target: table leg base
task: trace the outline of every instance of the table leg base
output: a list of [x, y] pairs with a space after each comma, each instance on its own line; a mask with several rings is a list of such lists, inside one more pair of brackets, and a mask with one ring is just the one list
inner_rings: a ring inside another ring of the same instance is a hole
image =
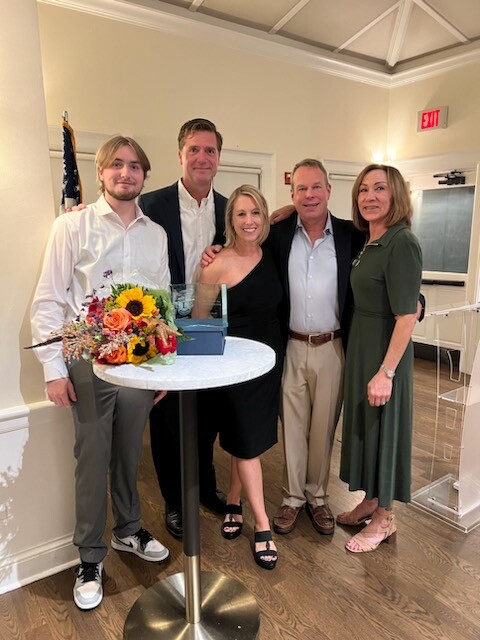
[[260, 622], [259, 608], [253, 595], [238, 581], [216, 572], [201, 572], [202, 595], [201, 620], [197, 623], [188, 623], [185, 618], [185, 582], [183, 573], [178, 573], [157, 583], [140, 596], [132, 608], [127, 618], [124, 629], [124, 640], [250, 640], [256, 638]]

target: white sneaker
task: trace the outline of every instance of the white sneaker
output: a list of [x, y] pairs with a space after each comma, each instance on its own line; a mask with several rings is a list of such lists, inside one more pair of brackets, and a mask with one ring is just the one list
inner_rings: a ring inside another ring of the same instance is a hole
[[92, 563], [82, 562], [77, 571], [77, 576], [73, 591], [73, 599], [78, 608], [85, 610], [92, 609], [98, 606], [101, 602], [103, 598], [102, 573], [103, 567], [103, 563]]
[[154, 562], [163, 560], [169, 556], [169, 550], [151, 535], [147, 530], [140, 528], [136, 533], [121, 539], [113, 533], [111, 543], [112, 547], [117, 550], [133, 553], [145, 560]]

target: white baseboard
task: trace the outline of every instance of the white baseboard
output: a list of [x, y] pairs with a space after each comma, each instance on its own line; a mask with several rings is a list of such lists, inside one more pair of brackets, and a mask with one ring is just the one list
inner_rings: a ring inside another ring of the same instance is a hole
[[[74, 472], [73, 443], [73, 431], [70, 412], [65, 409], [59, 409], [46, 400], [28, 405], [0, 409], [0, 594], [10, 591], [59, 572], [78, 563], [78, 551], [72, 543], [74, 516], [73, 476]], [[43, 522], [40, 527], [35, 526], [35, 522]], [[47, 513], [49, 519], [41, 521]]]
[[72, 534], [67, 537], [60, 538], [19, 553], [0, 560], [0, 595], [62, 571], [79, 563], [78, 551], [72, 543]]

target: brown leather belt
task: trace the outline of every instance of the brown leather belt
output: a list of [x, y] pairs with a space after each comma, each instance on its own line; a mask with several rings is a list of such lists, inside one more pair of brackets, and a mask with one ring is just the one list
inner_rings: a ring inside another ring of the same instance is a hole
[[332, 332], [320, 334], [317, 333], [309, 334], [298, 333], [290, 330], [289, 333], [290, 337], [296, 340], [303, 341], [315, 346], [322, 345], [330, 341], [341, 337], [341, 330], [339, 329]]

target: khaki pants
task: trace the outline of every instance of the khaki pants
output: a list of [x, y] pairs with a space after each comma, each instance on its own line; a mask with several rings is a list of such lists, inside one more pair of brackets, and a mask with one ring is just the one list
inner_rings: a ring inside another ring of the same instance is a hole
[[326, 504], [328, 497], [327, 491], [335, 428], [339, 418], [343, 396], [343, 384], [344, 356], [342, 342], [340, 338], [318, 346], [290, 338], [287, 347], [282, 388], [281, 409], [285, 453], [284, 494], [283, 503], [293, 507], [300, 507], [307, 501], [314, 506]]

